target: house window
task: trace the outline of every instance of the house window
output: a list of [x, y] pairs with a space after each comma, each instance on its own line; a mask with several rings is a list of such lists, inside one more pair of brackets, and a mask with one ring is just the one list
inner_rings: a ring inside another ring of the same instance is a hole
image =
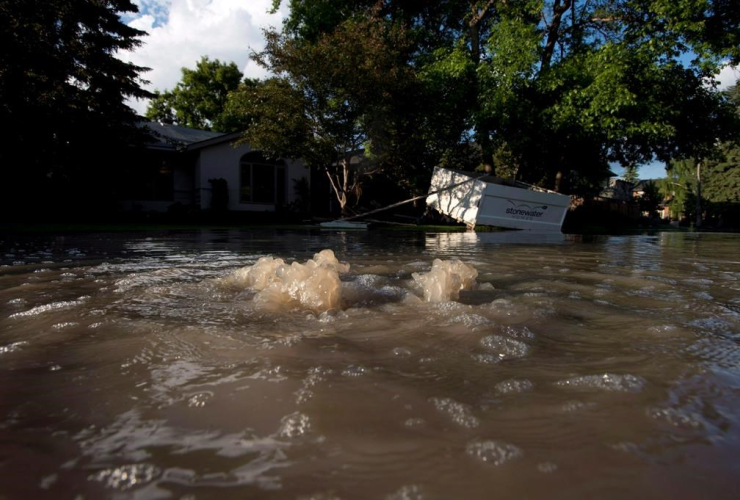
[[240, 203], [274, 204], [283, 202], [285, 198], [285, 168], [282, 161], [267, 160], [260, 152], [253, 152], [242, 156], [240, 163]]

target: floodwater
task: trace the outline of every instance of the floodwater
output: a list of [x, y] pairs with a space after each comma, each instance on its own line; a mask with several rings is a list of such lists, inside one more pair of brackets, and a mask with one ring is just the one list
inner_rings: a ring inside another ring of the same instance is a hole
[[364, 499], [397, 500], [522, 498], [539, 499], [740, 498], [740, 235], [673, 233], [591, 239], [527, 236], [520, 233], [337, 233], [266, 231], [205, 231], [138, 234], [0, 236], [0, 499]]

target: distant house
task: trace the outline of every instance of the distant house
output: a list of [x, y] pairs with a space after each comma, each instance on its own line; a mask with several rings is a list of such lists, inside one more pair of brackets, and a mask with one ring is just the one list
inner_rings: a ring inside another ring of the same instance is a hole
[[[658, 180], [652, 179], [648, 179], [644, 180], [641, 180], [635, 184], [632, 192], [634, 199], [639, 200], [645, 195], [647, 185], [652, 184], [656, 184]], [[661, 204], [660, 202], [655, 211], [660, 218], [665, 219], [671, 219], [671, 213], [669, 204], [670, 200], [670, 197], [664, 197]], [[647, 212], [643, 212], [643, 215], [647, 216], [651, 215]]]
[[258, 212], [275, 211], [286, 205], [296, 201], [295, 182], [304, 179], [310, 183], [310, 173], [301, 160], [268, 160], [258, 151], [253, 150], [248, 144], [234, 145], [240, 134], [222, 134], [155, 122], [144, 122], [140, 124], [150, 132], [151, 139], [143, 150], [137, 151], [129, 162], [123, 181], [122, 206], [123, 210], [166, 211], [176, 205], [204, 209], [214, 208], [214, 204], [230, 211]]
[[630, 201], [633, 197], [632, 193], [634, 185], [632, 183], [622, 180], [623, 179], [610, 178], [607, 183], [604, 189], [599, 193], [599, 197], [604, 198], [622, 201]]

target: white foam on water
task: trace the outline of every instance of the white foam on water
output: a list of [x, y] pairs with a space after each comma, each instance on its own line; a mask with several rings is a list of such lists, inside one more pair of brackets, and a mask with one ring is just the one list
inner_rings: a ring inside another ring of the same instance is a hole
[[462, 314], [453, 317], [448, 321], [451, 323], [461, 323], [467, 327], [475, 330], [479, 327], [484, 326], [492, 326], [494, 322], [480, 315], [476, 314]]
[[479, 419], [472, 414], [471, 408], [467, 405], [456, 401], [450, 398], [435, 398], [437, 397], [429, 399], [438, 411], [448, 414], [451, 418], [453, 422], [464, 427], [475, 428], [480, 425]]
[[411, 485], [405, 485], [397, 491], [392, 494], [386, 496], [384, 500], [423, 500], [427, 497], [424, 496], [422, 488], [419, 485], [413, 484]]
[[673, 408], [668, 407], [662, 408], [655, 407], [646, 410], [647, 415], [652, 418], [658, 420], [662, 420], [677, 428], [700, 429], [704, 427], [698, 415], [689, 413]]
[[300, 412], [296, 412], [286, 416], [281, 420], [281, 424], [277, 434], [281, 437], [288, 438], [293, 438], [302, 436], [308, 433], [311, 428], [311, 422], [308, 416]]
[[0, 354], [12, 353], [18, 350], [23, 346], [28, 344], [28, 342], [24, 341], [18, 341], [4, 346], [0, 346]]
[[332, 492], [321, 492], [317, 493], [307, 496], [301, 496], [296, 499], [298, 500], [341, 500], [341, 498], [337, 496]]
[[35, 307], [27, 311], [12, 314], [8, 317], [10, 318], [31, 317], [51, 311], [67, 309], [72, 308], [81, 304], [90, 297], [87, 296], [80, 296], [77, 300], [71, 301], [60, 301]]
[[519, 458], [523, 456], [523, 451], [518, 447], [511, 444], [493, 440], [476, 440], [467, 444], [466, 449], [467, 454], [483, 462], [496, 466], [502, 465], [512, 460]]
[[563, 380], [556, 382], [556, 386], [588, 389], [598, 389], [613, 392], [641, 392], [645, 384], [645, 380], [641, 377], [629, 374], [622, 375], [609, 373], [603, 373], [605, 374], [581, 376]]
[[529, 347], [524, 343], [520, 341], [499, 335], [490, 335], [481, 339], [480, 344], [489, 351], [491, 351], [502, 360], [524, 358], [529, 352]]
[[148, 483], [160, 475], [161, 472], [159, 468], [150, 464], [131, 464], [115, 468], [103, 470], [89, 476], [89, 480], [98, 481], [110, 488], [121, 490], [125, 490]]
[[533, 388], [533, 383], [527, 379], [510, 379], [501, 382], [495, 385], [496, 391], [501, 394], [509, 394], [520, 393], [528, 391]]
[[457, 259], [444, 261], [436, 258], [433, 262], [432, 269], [426, 273], [412, 273], [413, 280], [422, 288], [424, 300], [428, 302], [443, 302], [458, 299], [460, 291], [472, 289], [475, 284], [478, 273], [474, 267], [465, 264], [461, 261]]

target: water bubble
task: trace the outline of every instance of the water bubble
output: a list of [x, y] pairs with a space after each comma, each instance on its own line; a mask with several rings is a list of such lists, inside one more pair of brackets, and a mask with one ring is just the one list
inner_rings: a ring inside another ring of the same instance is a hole
[[484, 364], [497, 364], [501, 362], [501, 358], [496, 355], [484, 353], [475, 353], [471, 354], [471, 358], [477, 362]]
[[495, 390], [501, 394], [505, 394], [520, 393], [531, 390], [533, 386], [532, 382], [526, 379], [510, 379], [501, 382], [495, 385]]
[[10, 315], [10, 318], [30, 317], [51, 311], [67, 309], [80, 305], [87, 297], [82, 297], [78, 300], [72, 301], [61, 301], [35, 307], [27, 311], [17, 313]]
[[281, 437], [292, 438], [303, 436], [311, 430], [311, 423], [308, 416], [299, 412], [295, 412], [286, 416], [281, 420], [281, 424], [277, 434]]
[[558, 465], [552, 462], [542, 462], [537, 465], [537, 469], [539, 472], [546, 473], [552, 473], [556, 472], [558, 469]]
[[19, 341], [4, 346], [0, 346], [0, 354], [4, 354], [11, 353], [17, 351], [23, 346], [28, 344], [28, 342], [24, 341]]
[[188, 406], [195, 408], [201, 408], [205, 406], [209, 399], [213, 398], [213, 394], [208, 392], [200, 393], [191, 396], [188, 400]]
[[448, 414], [451, 418], [453, 422], [464, 427], [473, 428], [478, 427], [480, 423], [478, 419], [472, 414], [471, 408], [467, 405], [458, 402], [450, 398], [431, 398], [430, 400], [438, 411]]
[[77, 322], [63, 322], [61, 323], [57, 323], [53, 325], [52, 324], [52, 329], [59, 330], [75, 326], [79, 325], [78, 324]]
[[296, 403], [300, 405], [300, 404], [304, 404], [314, 397], [314, 392], [306, 388], [302, 388], [297, 390], [294, 394], [296, 395]]
[[124, 490], [150, 482], [160, 474], [160, 469], [150, 464], [132, 464], [115, 468], [102, 470], [88, 477], [91, 480], [102, 482], [107, 487]]
[[490, 335], [483, 338], [480, 342], [483, 347], [489, 350], [494, 351], [501, 360], [522, 358], [528, 354], [529, 348], [527, 345], [520, 341], [499, 335]]
[[366, 374], [369, 371], [365, 367], [358, 365], [350, 365], [341, 372], [341, 375], [347, 377], [359, 377]]
[[641, 377], [629, 374], [621, 375], [617, 374], [606, 373], [599, 375], [592, 375], [576, 377], [555, 382], [557, 386], [566, 387], [593, 389], [599, 389], [614, 392], [640, 392], [644, 388], [645, 380]]
[[413, 427], [417, 427], [425, 425], [426, 421], [422, 418], [408, 418], [404, 423], [405, 426], [410, 428]]
[[535, 339], [534, 333], [529, 330], [526, 326], [516, 327], [518, 326], [506, 326], [502, 330], [506, 335], [515, 338]]
[[699, 429], [703, 427], [703, 425], [697, 415], [689, 414], [677, 409], [671, 408], [649, 408], [646, 412], [648, 416], [654, 419], [662, 420], [667, 422], [671, 425], [678, 428]]
[[317, 493], [307, 496], [301, 496], [296, 499], [298, 500], [341, 500], [340, 497], [336, 496], [333, 492], [323, 492]]
[[571, 400], [565, 402], [561, 407], [561, 411], [569, 413], [571, 412], [575, 412], [589, 408], [595, 407], [597, 405], [594, 403], [586, 403], [579, 401], [575, 400]]
[[411, 355], [411, 351], [408, 349], [400, 347], [395, 347], [392, 351], [395, 356], [402, 357], [408, 357]]
[[523, 456], [523, 451], [514, 445], [494, 440], [477, 440], [469, 443], [466, 447], [466, 453], [481, 461], [495, 466], [499, 466], [505, 463]]
[[413, 484], [415, 485], [405, 485], [397, 491], [392, 494], [386, 496], [384, 500], [424, 500], [423, 490], [419, 485]]
[[492, 325], [494, 323], [486, 318], [482, 316], [475, 314], [463, 314], [452, 317], [449, 321], [451, 323], [461, 323], [467, 327], [475, 329], [476, 327]]

